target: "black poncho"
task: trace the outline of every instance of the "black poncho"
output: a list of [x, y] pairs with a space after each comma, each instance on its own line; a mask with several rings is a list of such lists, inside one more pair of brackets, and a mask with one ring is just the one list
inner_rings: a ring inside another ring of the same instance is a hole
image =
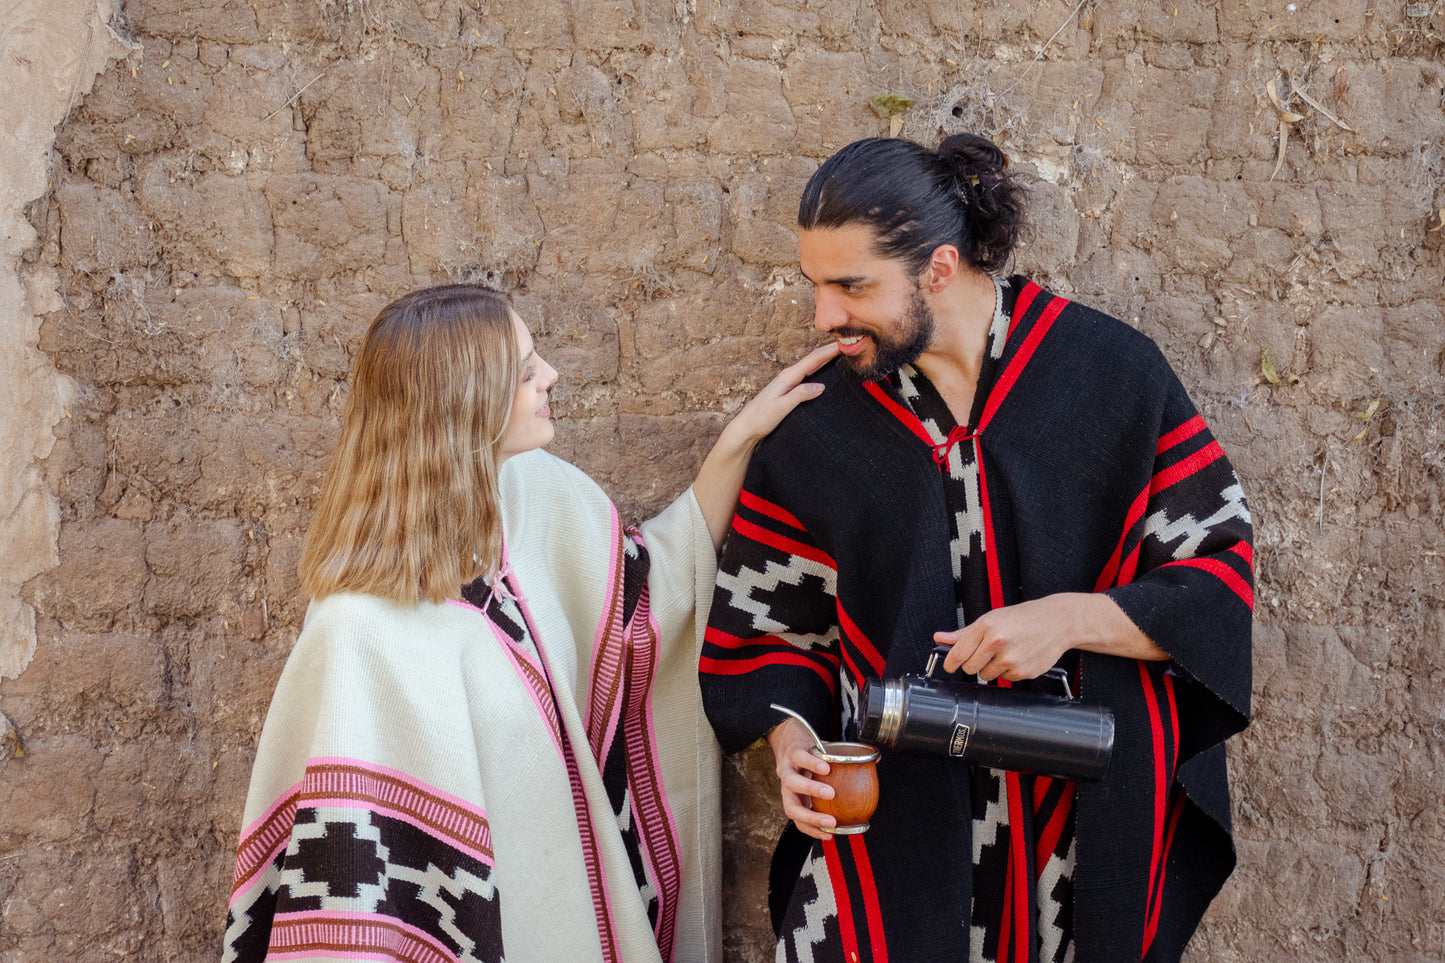
[[[1004, 351], [969, 437], [980, 471], [988, 597], [994, 608], [1060, 592], [1105, 591], [1171, 660], [1147, 662], [1075, 652], [1082, 698], [1110, 706], [1118, 726], [1112, 765], [1105, 781], [1077, 786], [1073, 934], [1078, 963], [1176, 959], [1234, 864], [1223, 741], [1248, 724], [1252, 577], [1249, 516], [1236, 474], [1154, 343], [1122, 323], [1014, 278], [1015, 305]], [[755, 454], [724, 553], [700, 671], [705, 707], [725, 750], [744, 749], [778, 722], [770, 702], [804, 712], [821, 732], [848, 732], [864, 679], [922, 671], [935, 632], [958, 626], [944, 491], [931, 440], [888, 384], [865, 384], [840, 364], [818, 374], [829, 390], [791, 415]], [[813, 875], [792, 894], [796, 904], [829, 886], [839, 914], [819, 944], [842, 948], [844, 959], [959, 960], [968, 948], [972, 901], [969, 766], [937, 758], [886, 753], [879, 767], [880, 803], [868, 832], [815, 847]], [[1033, 840], [1020, 838], [1016, 883], [1010, 872], [999, 960], [1035, 960]]]

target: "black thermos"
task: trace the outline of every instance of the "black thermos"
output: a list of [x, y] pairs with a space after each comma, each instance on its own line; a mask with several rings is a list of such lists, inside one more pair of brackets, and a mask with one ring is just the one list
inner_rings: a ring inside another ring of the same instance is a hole
[[899, 750], [957, 758], [974, 764], [1083, 781], [1102, 779], [1109, 765], [1114, 739], [1114, 716], [1108, 707], [1076, 701], [1068, 691], [1067, 676], [1062, 670], [1049, 670], [1063, 682], [1063, 696], [935, 678], [932, 673], [947, 648], [937, 647], [923, 676], [910, 674], [897, 679], [868, 679], [862, 695], [860, 740]]

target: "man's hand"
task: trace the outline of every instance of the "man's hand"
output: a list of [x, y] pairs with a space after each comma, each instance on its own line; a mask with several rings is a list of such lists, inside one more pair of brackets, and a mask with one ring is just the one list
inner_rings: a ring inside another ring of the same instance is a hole
[[1012, 681], [1035, 678], [1054, 665], [1066, 650], [1073, 648], [1146, 660], [1166, 660], [1169, 655], [1147, 638], [1109, 596], [1099, 593], [1060, 593], [990, 611], [960, 630], [934, 633], [934, 642], [953, 646], [943, 663], [946, 671], [962, 670], [988, 682], [999, 677]]
[[818, 839], [830, 839], [830, 835], [818, 827], [832, 827], [836, 825], [835, 817], [816, 812], [812, 809], [810, 801], [812, 797], [831, 799], [834, 795], [833, 788], [811, 778], [810, 773], [827, 774], [831, 767], [810, 751], [814, 743], [804, 726], [795, 719], [790, 718], [769, 732], [768, 739], [774, 753], [784, 812], [803, 833]]

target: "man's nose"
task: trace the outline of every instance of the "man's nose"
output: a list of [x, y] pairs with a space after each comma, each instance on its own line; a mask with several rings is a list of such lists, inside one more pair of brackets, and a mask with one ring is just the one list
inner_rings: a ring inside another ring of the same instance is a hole
[[820, 332], [827, 333], [847, 324], [849, 319], [839, 299], [823, 289], [817, 289], [814, 294], [815, 304], [815, 311], [814, 328]]

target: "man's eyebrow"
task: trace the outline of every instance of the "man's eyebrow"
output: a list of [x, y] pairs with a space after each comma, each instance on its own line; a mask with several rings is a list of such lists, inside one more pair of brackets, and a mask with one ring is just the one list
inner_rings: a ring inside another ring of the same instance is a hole
[[869, 279], [865, 276], [855, 276], [849, 275], [826, 279], [821, 282], [815, 280], [804, 271], [799, 272], [808, 280], [816, 286], [820, 284], [830, 284], [842, 286], [855, 286], [864, 283]]

